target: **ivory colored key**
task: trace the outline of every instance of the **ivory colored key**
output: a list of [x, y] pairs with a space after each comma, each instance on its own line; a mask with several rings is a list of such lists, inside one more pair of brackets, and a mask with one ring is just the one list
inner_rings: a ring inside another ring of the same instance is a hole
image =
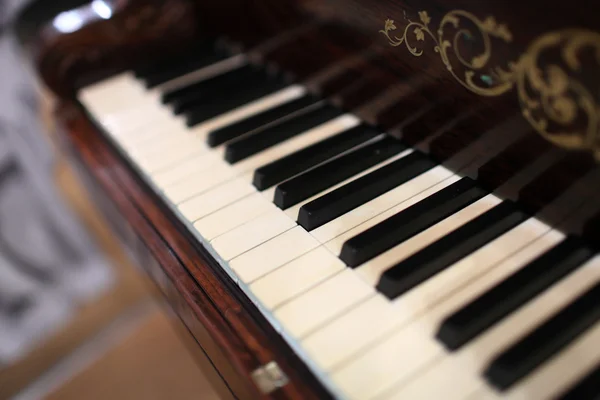
[[[417, 317], [440, 302], [454, 291], [459, 290], [471, 280], [475, 279], [502, 260], [550, 230], [548, 226], [534, 219], [531, 219], [492, 242], [421, 285], [392, 302], [382, 296], [376, 300], [377, 304], [365, 311], [358, 308], [309, 337], [304, 344], [311, 355], [324, 370], [329, 370], [342, 362], [347, 360], [371, 343], [377, 343], [382, 336]], [[365, 323], [371, 314], [376, 315], [377, 323]], [[342, 332], [352, 332], [352, 340], [345, 341], [339, 338], [348, 336]]]
[[173, 166], [194, 156], [198, 156], [207, 151], [205, 144], [199, 141], [197, 144], [187, 146], [187, 147], [176, 148], [172, 150], [168, 149], [161, 153], [160, 152], [150, 156], [145, 157], [143, 156], [138, 157], [134, 156], [137, 163], [149, 174], [159, 172]]
[[497, 399], [524, 400], [535, 399], [553, 399], [581, 379], [600, 363], [600, 352], [598, 352], [598, 343], [600, 343], [600, 324], [596, 324], [573, 343], [521, 383], [502, 395], [487, 388], [480, 390], [473, 398], [496, 400]]
[[353, 271], [347, 269], [333, 276], [314, 288], [282, 306], [274, 312], [275, 316], [281, 323], [285, 330], [297, 338], [301, 339], [332, 319], [364, 301], [375, 293], [373, 288], [361, 281]]
[[236, 179], [217, 187], [212, 190], [195, 197], [189, 200], [185, 201], [178, 205], [179, 210], [189, 221], [193, 222], [218, 210], [242, 198], [255, 192], [254, 187], [245, 181], [240, 179]]
[[[344, 243], [349, 239], [359, 234], [392, 216], [396, 214], [452, 184], [460, 179], [458, 175], [453, 175], [413, 196], [404, 201], [400, 202], [395, 206], [351, 229], [324, 244], [329, 250], [338, 255], [340, 254]], [[415, 185], [419, 179], [427, 179], [424, 175], [415, 179]], [[320, 228], [312, 232], [313, 234], [320, 229]]]
[[[186, 179], [182, 181], [164, 188], [165, 193], [173, 203], [178, 204], [184, 201], [200, 195], [206, 191], [216, 187], [223, 183], [231, 180], [235, 177], [236, 173], [229, 165], [222, 163], [211, 166], [210, 171], [195, 172]], [[199, 158], [204, 156], [200, 154]]]
[[[203, 142], [191, 136], [177, 138], [181, 140], [175, 140], [158, 147], [152, 148], [140, 148], [130, 151], [129, 154], [132, 158], [141, 164], [147, 164], [151, 165], [154, 163], [158, 165], [159, 161], [166, 163], [170, 162], [167, 160], [179, 159], [180, 153], [184, 158], [186, 154], [201, 152], [203, 152], [207, 149]], [[169, 161], [174, 163], [177, 161]]]
[[200, 157], [193, 157], [165, 170], [152, 174], [153, 179], [159, 187], [164, 188], [178, 183], [182, 181], [186, 178], [193, 175], [196, 176], [222, 162], [221, 156], [212, 152], [206, 152]]
[[376, 216], [377, 214], [390, 208], [447, 179], [454, 175], [452, 172], [442, 166], [438, 166], [380, 196], [364, 204], [320, 227], [310, 232], [323, 244], [335, 238], [345, 232]]
[[318, 243], [311, 235], [300, 227], [296, 226], [290, 230], [283, 233], [231, 260], [230, 265], [236, 274], [243, 282], [248, 283], [252, 282], [277, 268], [317, 247]]
[[290, 219], [278, 209], [275, 209], [214, 239], [211, 243], [213, 247], [224, 260], [228, 261], [280, 234], [296, 226], [295, 222]]
[[484, 274], [489, 270], [513, 254], [521, 250], [550, 231], [551, 227], [536, 219], [531, 218], [523, 223], [454, 264], [440, 273], [424, 282], [416, 288], [395, 299], [392, 304], [396, 314], [400, 315], [403, 323], [428, 311], [453, 293], [461, 289]]
[[[463, 399], [477, 392], [484, 380], [482, 374], [486, 366], [495, 354], [516, 341], [545, 320], [577, 298], [579, 294], [587, 290], [600, 280], [600, 270], [596, 260], [566, 278], [509, 316], [499, 324], [491, 328], [481, 336], [457, 352], [444, 357], [441, 361], [405, 386], [393, 398], [432, 398]], [[442, 347], [437, 343], [429, 341], [431, 346]], [[447, 354], [440, 347], [440, 356]]]
[[376, 295], [327, 325], [308, 336], [302, 342], [302, 346], [316, 363], [326, 371], [332, 371], [335, 367], [340, 365], [362, 349], [377, 341], [398, 326], [399, 316], [384, 296]]
[[[129, 153], [137, 155], [150, 156], [164, 152], [168, 149], [178, 149], [190, 146], [202, 146], [204, 143], [197, 137], [186, 132], [176, 132], [166, 129], [164, 132], [148, 140], [130, 145]], [[118, 140], [123, 143], [123, 140]]]
[[200, 219], [194, 223], [194, 227], [200, 234], [205, 239], [209, 241], [270, 211], [276, 210], [275, 205], [270, 202], [265, 200], [259, 193], [255, 193], [248, 196], [207, 216]]
[[[355, 116], [345, 115], [302, 134], [294, 138], [259, 153], [245, 160], [230, 167], [234, 170], [236, 174], [242, 174], [243, 179], [250, 183], [252, 182], [253, 170], [263, 165], [290, 154], [300, 149], [334, 135], [352, 126], [357, 123], [358, 119]], [[199, 183], [196, 177], [191, 177], [179, 183], [184, 186], [190, 182], [194, 182], [185, 189], [187, 194], [194, 190], [194, 185]], [[220, 179], [216, 176], [211, 180], [211, 184], [216, 185], [232, 178], [228, 175]], [[229, 163], [224, 165], [229, 168]]]
[[383, 394], [388, 390], [414, 377], [415, 373], [431, 363], [442, 349], [441, 345], [433, 346], [423, 346], [417, 345], [425, 340], [429, 343], [437, 343], [434, 336], [439, 322], [459, 305], [466, 303], [552, 247], [563, 239], [564, 235], [554, 230], [549, 232], [500, 264], [489, 270], [478, 279], [467, 286], [417, 319], [392, 334], [389, 338], [378, 343], [370, 349], [342, 366], [331, 374], [332, 379], [341, 390], [351, 399], [370, 399]]
[[360, 276], [364, 278], [366, 282], [375, 285], [379, 280], [382, 273], [388, 268], [396, 263], [401, 261], [452, 231], [468, 222], [499, 204], [502, 201], [494, 195], [490, 194], [417, 235], [385, 252], [360, 266], [356, 270]]
[[344, 265], [338, 258], [333, 255], [323, 247], [318, 247], [253, 282], [250, 286], [251, 291], [257, 296], [265, 307], [271, 310], [276, 309], [284, 303], [315, 286], [337, 273], [345, 269]]
[[[291, 218], [297, 221], [300, 208], [304, 205], [351, 182], [364, 176], [395, 161], [405, 157], [413, 153], [413, 150], [405, 150], [399, 154], [359, 173], [335, 185], [330, 187], [323, 191], [285, 210], [285, 213]], [[315, 231], [312, 231], [313, 237]]]

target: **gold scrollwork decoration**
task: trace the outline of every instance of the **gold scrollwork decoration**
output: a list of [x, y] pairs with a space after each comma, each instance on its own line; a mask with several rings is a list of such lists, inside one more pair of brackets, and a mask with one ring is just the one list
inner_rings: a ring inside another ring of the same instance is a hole
[[[534, 40], [527, 49], [518, 59], [496, 66], [491, 46], [496, 43], [510, 44], [514, 38], [508, 27], [491, 16], [481, 20], [471, 13], [460, 10], [453, 10], [444, 15], [435, 34], [431, 27], [431, 18], [426, 11], [418, 12], [419, 21], [408, 20], [400, 35], [394, 34], [398, 29], [394, 20], [388, 18], [380, 32], [386, 37], [390, 45], [396, 47], [404, 45], [413, 56], [421, 57], [424, 53], [422, 46], [430, 39], [435, 53], [439, 53], [442, 61], [452, 76], [467, 89], [479, 95], [491, 97], [499, 96], [516, 89], [523, 115], [536, 131], [555, 144], [568, 149], [584, 149], [592, 151], [600, 162], [600, 87], [598, 83], [600, 60], [600, 33], [582, 29], [570, 29], [547, 33]], [[477, 44], [478, 49], [467, 56], [460, 49], [462, 40]], [[593, 58], [593, 63], [582, 63], [582, 57]]]

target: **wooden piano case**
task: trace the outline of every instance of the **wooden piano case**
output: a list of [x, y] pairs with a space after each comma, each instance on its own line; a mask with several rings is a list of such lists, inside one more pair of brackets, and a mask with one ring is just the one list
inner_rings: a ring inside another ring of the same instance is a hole
[[[473, 108], [471, 123], [484, 125], [519, 113], [531, 131], [519, 142], [529, 145], [505, 153], [499, 170], [474, 171], [491, 189], [501, 186], [503, 171], [531, 153], [531, 148], [553, 146], [563, 159], [560, 170], [547, 172], [551, 179], [542, 179], [536, 190], [518, 198], [533, 205], [557, 184], [568, 185], [595, 166], [599, 151], [600, 33], [593, 2], [534, 1], [527, 5], [463, 0], [260, 0], [116, 0], [109, 2], [116, 11], [109, 19], [89, 21], [73, 33], [61, 33], [50, 25], [40, 31], [31, 54], [44, 81], [62, 100], [56, 115], [64, 127], [63, 141], [89, 185], [89, 189], [124, 240], [136, 240], [146, 268], [235, 398], [327, 398], [331, 396], [261, 314], [176, 219], [79, 105], [74, 96], [79, 87], [186, 47], [202, 36], [226, 36], [232, 44], [252, 54], [255, 59], [288, 71], [297, 80], [392, 134], [400, 132], [397, 115], [415, 82], [454, 98], [457, 107]], [[442, 147], [414, 139], [420, 148], [441, 160], [468, 143], [471, 130], [454, 129]], [[580, 231], [595, 232], [588, 223], [572, 228]], [[598, 196], [597, 187], [591, 187], [585, 195]], [[312, 71], [328, 71], [317, 78]], [[497, 137], [486, 145], [493, 149]]]

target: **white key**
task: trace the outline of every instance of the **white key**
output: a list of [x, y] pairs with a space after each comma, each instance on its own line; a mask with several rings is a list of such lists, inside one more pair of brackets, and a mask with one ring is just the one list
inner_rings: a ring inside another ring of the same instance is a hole
[[277, 268], [317, 247], [318, 243], [312, 236], [301, 227], [297, 226], [235, 258], [230, 261], [230, 265], [236, 274], [243, 282], [248, 283], [252, 282]]
[[600, 353], [597, 348], [600, 341], [600, 325], [598, 323], [580, 337], [547, 363], [541, 367], [503, 396], [488, 389], [482, 391], [477, 394], [479, 399], [493, 399], [506, 398], [512, 400], [545, 399], [550, 400], [563, 393], [592, 371], [596, 367], [600, 364]]
[[490, 270], [465, 288], [452, 296], [416, 320], [395, 332], [387, 339], [380, 342], [375, 346], [335, 371], [331, 376], [336, 385], [351, 399], [370, 399], [382, 394], [391, 388], [409, 379], [418, 371], [426, 366], [439, 355], [439, 347], [415, 345], [425, 340], [433, 341], [439, 323], [459, 306], [472, 300], [559, 242], [565, 237], [559, 232], [553, 230]]
[[265, 307], [272, 310], [277, 308], [285, 302], [297, 296], [335, 274], [347, 268], [339, 259], [322, 247], [318, 247], [252, 283], [250, 286], [251, 291], [257, 296]]
[[242, 198], [255, 192], [255, 188], [244, 181], [237, 179], [213, 189], [189, 200], [185, 201], [178, 205], [179, 210], [191, 223], [218, 210]]
[[130, 130], [125, 130], [122, 126], [118, 134], [114, 128], [108, 124], [104, 124], [107, 131], [123, 148], [132, 151], [148, 143], [153, 143], [156, 141], [177, 137], [190, 136], [184, 122], [177, 118], [161, 121], [148, 121], [148, 125], [143, 127], [136, 127]]
[[198, 144], [172, 150], [167, 150], [162, 154], [156, 154], [153, 156], [146, 157], [142, 156], [139, 157], [133, 156], [135, 161], [146, 171], [151, 174], [154, 173], [159, 172], [186, 160], [194, 156], [198, 156], [207, 151], [206, 146], [201, 142], [196, 142]]
[[138, 148], [128, 152], [135, 160], [140, 160], [140, 162], [146, 162], [151, 163], [157, 160], [163, 159], [165, 155], [169, 157], [176, 157], [174, 153], [181, 154], [185, 154], [191, 152], [206, 151], [206, 147], [203, 142], [192, 136], [188, 136], [179, 138], [168, 143], [158, 144], [155, 146], [147, 148]]
[[455, 174], [440, 165], [427, 172], [360, 206], [332, 221], [318, 228], [311, 232], [321, 243], [325, 243], [398, 204], [441, 182], [446, 180]]
[[399, 318], [387, 299], [380, 295], [371, 298], [348, 313], [337, 319], [323, 328], [318, 330], [304, 339], [302, 345], [313, 360], [326, 371], [331, 371], [335, 366], [339, 365], [370, 343], [375, 341], [397, 326]]
[[432, 398], [463, 399], [477, 392], [484, 382], [482, 376], [487, 365], [493, 360], [494, 356], [520, 339], [573, 301], [582, 293], [588, 290], [600, 280], [600, 258], [596, 258], [529, 302], [465, 346], [456, 352], [444, 357], [445, 353], [441, 346], [432, 340], [430, 345], [440, 347], [440, 354], [444, 359], [405, 386], [393, 397], [397, 399], [408, 398]]
[[231, 180], [235, 177], [235, 170], [225, 163], [212, 166], [208, 171], [201, 173], [190, 175], [190, 179], [185, 180], [169, 186], [164, 189], [165, 193], [173, 203], [178, 204], [193, 197], [200, 195], [204, 192]]
[[362, 302], [374, 294], [374, 289], [360, 280], [352, 270], [347, 269], [329, 279], [281, 307], [275, 311], [275, 316], [281, 323], [284, 328], [295, 337], [301, 339], [323, 324]]
[[[377, 304], [363, 310], [357, 309], [311, 336], [304, 343], [308, 352], [323, 369], [329, 370], [352, 356], [367, 345], [375, 343], [386, 334], [415, 318], [431, 307], [440, 302], [452, 292], [458, 290], [470, 280], [474, 280], [494, 265], [550, 230], [548, 226], [538, 221], [531, 219], [450, 267], [392, 302], [382, 297], [373, 302]], [[340, 336], [346, 338], [348, 334], [343, 332], [351, 332], [352, 340], [341, 340]]]
[[102, 81], [83, 89], [80, 93], [79, 97], [89, 110], [93, 111], [95, 115], [101, 115], [110, 113], [114, 113], [129, 107], [133, 104], [146, 104], [154, 102], [157, 99], [155, 95], [146, 95], [143, 90], [137, 83], [131, 74], [125, 73]]
[[100, 114], [96, 119], [110, 132], [117, 137], [128, 135], [150, 129], [158, 125], [162, 125], [166, 127], [184, 127], [183, 121], [177, 118], [167, 109], [154, 104], [135, 104], [130, 108], [126, 108], [116, 113]]
[[287, 215], [296, 220], [298, 219], [299, 212], [301, 207], [308, 203], [325, 195], [345, 185], [362, 177], [387, 165], [395, 161], [405, 157], [412, 153], [414, 151], [410, 149], [404, 151], [397, 155], [388, 159], [345, 180], [305, 200], [286, 210], [285, 211]]
[[[131, 145], [130, 154], [149, 156], [159, 154], [165, 151], [165, 149], [173, 149], [185, 147], [192, 145], [203, 145], [203, 142], [197, 137], [186, 132], [179, 134], [174, 134], [170, 133], [161, 135], [149, 140]], [[124, 147], [130, 145], [121, 141]]]
[[194, 227], [200, 234], [204, 238], [209, 241], [215, 238], [268, 212], [277, 210], [276, 206], [262, 197], [260, 193], [255, 193], [217, 211], [195, 222]]
[[470, 221], [493, 208], [502, 201], [492, 193], [447, 218], [435, 225], [404, 242], [381, 254], [357, 268], [357, 272], [367, 282], [374, 285], [379, 281], [380, 275], [391, 266], [407, 258], [418, 251]]
[[161, 188], [164, 188], [178, 183], [190, 176], [197, 176], [202, 173], [207, 171], [217, 164], [222, 162], [221, 156], [211, 152], [205, 152], [202, 156], [194, 157], [165, 170], [152, 174], [153, 181]]
[[444, 300], [454, 292], [459, 290], [485, 273], [491, 268], [527, 246], [550, 231], [551, 227], [536, 219], [531, 218], [523, 223], [474, 252], [423, 283], [417, 288], [406, 293], [395, 300], [393, 304], [394, 312], [401, 317], [403, 323], [422, 314]]
[[361, 122], [358, 118], [350, 114], [345, 114], [321, 125], [285, 141], [278, 145], [265, 150], [255, 155], [235, 164], [234, 167], [241, 173], [254, 170], [271, 162], [284, 157], [297, 151], [328, 138], [336, 134], [356, 126]]
[[[300, 149], [308, 146], [331, 136], [356, 124], [357, 119], [353, 116], [345, 115], [333, 121], [323, 124], [316, 128], [303, 133], [278, 145], [274, 146], [231, 166], [223, 161], [223, 165], [233, 169], [236, 174], [243, 175], [248, 182], [251, 183], [254, 170], [273, 161], [286, 156]], [[194, 177], [183, 180], [179, 183], [187, 194], [193, 193], [192, 185], [187, 184], [192, 181], [194, 185], [203, 184]], [[232, 175], [226, 174], [222, 176], [217, 174], [213, 177], [204, 185], [217, 185], [231, 179]], [[224, 148], [221, 148], [215, 151], [223, 152]], [[199, 131], [195, 131], [197, 135]]]
[[269, 212], [214, 239], [211, 243], [213, 247], [224, 260], [228, 261], [280, 234], [296, 226], [295, 222], [287, 217], [281, 210], [276, 209]]

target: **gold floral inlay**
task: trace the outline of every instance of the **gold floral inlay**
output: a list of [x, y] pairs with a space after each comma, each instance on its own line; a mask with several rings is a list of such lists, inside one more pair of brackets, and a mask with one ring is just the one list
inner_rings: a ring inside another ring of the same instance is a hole
[[[500, 62], [501, 57], [494, 57], [492, 50], [494, 45], [507, 46], [513, 41], [513, 36], [507, 25], [500, 23], [492, 16], [482, 19], [466, 11], [454, 10], [443, 16], [436, 31], [431, 28], [432, 19], [426, 11], [418, 12], [418, 20], [413, 21], [407, 18], [401, 35], [396, 34], [399, 30], [394, 20], [387, 19], [381, 32], [393, 47], [404, 45], [413, 56], [423, 56], [425, 44], [430, 42], [451, 75], [466, 88], [479, 95], [491, 97], [499, 96], [516, 89], [523, 115], [536, 131], [552, 142], [565, 148], [591, 150], [600, 161], [600, 86], [598, 82], [600, 59], [600, 33], [582, 29], [568, 29], [545, 34], [537, 38], [518, 59]], [[470, 44], [478, 49], [467, 56], [463, 49]]]

